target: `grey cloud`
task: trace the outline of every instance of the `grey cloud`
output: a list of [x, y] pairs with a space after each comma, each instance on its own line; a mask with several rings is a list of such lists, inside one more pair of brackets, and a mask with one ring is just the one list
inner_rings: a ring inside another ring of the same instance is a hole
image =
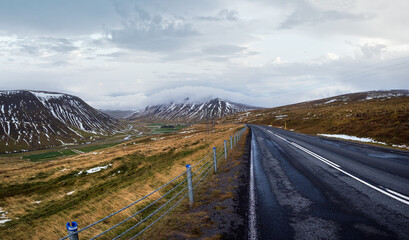
[[367, 58], [371, 58], [375, 57], [380, 56], [383, 50], [387, 48], [387, 46], [383, 44], [370, 44], [366, 43], [366, 44], [360, 47], [360, 48], [362, 52]]
[[106, 96], [113, 97], [122, 97], [126, 96], [135, 95], [135, 93], [133, 92], [113, 92], [115, 93], [111, 93]]
[[115, 52], [111, 53], [103, 54], [99, 54], [96, 56], [102, 57], [106, 57], [113, 58], [122, 57], [128, 55], [124, 52]]
[[241, 47], [236, 45], [228, 44], [211, 44], [209, 45], [205, 45], [198, 50], [188, 51], [184, 51], [180, 50], [171, 54], [165, 56], [162, 59], [163, 62], [170, 61], [178, 61], [188, 59], [196, 59], [194, 60], [199, 61], [224, 62], [228, 62], [232, 58], [243, 56], [247, 56], [256, 55], [260, 52], [252, 51], [246, 51], [249, 50], [245, 47]]
[[0, 1], [0, 29], [16, 33], [29, 35], [34, 32], [37, 33], [39, 32], [57, 34], [74, 33], [85, 33], [92, 31], [100, 30], [103, 26], [115, 22], [115, 13], [112, 9], [112, 3], [108, 0], [90, 0], [86, 1], [78, 0], [61, 1], [49, 0], [34, 1], [30, 0], [15, 0], [11, 1]]
[[209, 45], [202, 48], [202, 52], [206, 54], [213, 55], [230, 55], [239, 53], [244, 51], [246, 48], [233, 45], [223, 44], [219, 44], [215, 45]]
[[138, 6], [134, 6], [131, 10], [117, 7], [119, 13], [122, 17], [122, 28], [115, 30], [109, 32], [111, 41], [121, 47], [125, 48], [156, 52], [169, 51], [173, 51], [186, 46], [189, 42], [188, 38], [198, 35], [197, 31], [193, 29], [192, 25], [185, 22], [183, 18], [171, 15], [166, 15], [168, 16], [148, 12]]
[[239, 14], [237, 10], [232, 9], [232, 10], [227, 9], [223, 9], [215, 16], [201, 16], [196, 18], [196, 19], [204, 21], [238, 21], [239, 19]]
[[222, 57], [217, 56], [213, 57], [208, 57], [203, 59], [211, 62], [228, 62], [230, 59], [226, 57]]
[[44, 37], [40, 38], [26, 39], [21, 39], [17, 42], [14, 44], [19, 47], [21, 52], [37, 56], [42, 52], [40, 51], [49, 51], [57, 53], [65, 53], [73, 51], [78, 49], [70, 40], [63, 38], [49, 38]]
[[299, 25], [312, 24], [317, 24], [330, 21], [349, 20], [365, 20], [373, 18], [373, 15], [369, 14], [355, 14], [333, 10], [325, 10], [319, 9], [306, 1], [293, 1], [293, 5], [294, 11], [280, 24], [279, 28], [284, 29], [290, 29]]
[[[320, 97], [327, 97], [335, 94], [378, 89], [396, 89], [409, 88], [406, 77], [409, 72], [407, 57], [391, 62], [383, 62], [372, 60], [345, 58], [330, 61], [320, 62], [289, 63], [282, 65], [267, 65], [259, 67], [246, 67], [233, 65], [221, 73], [196, 74], [179, 72], [158, 76], [166, 82], [166, 86], [155, 87], [151, 93], [158, 92], [164, 92], [168, 89], [183, 86], [197, 87], [206, 86], [215, 89], [220, 89], [226, 92], [245, 94], [247, 98], [240, 97], [234, 100], [261, 106], [276, 106], [308, 100]], [[193, 91], [182, 96], [186, 97], [196, 93], [202, 95], [206, 93]], [[207, 92], [208, 96], [214, 92]]]
[[230, 21], [237, 21], [238, 19], [239, 14], [237, 10], [234, 10], [224, 9], [220, 11], [218, 15], [221, 19], [224, 19]]
[[[78, 49], [78, 47], [74, 46], [73, 43], [69, 40], [65, 38], [59, 38], [57, 39], [47, 39], [49, 40], [51, 45], [48, 47], [52, 50], [59, 53], [64, 53], [73, 51]], [[46, 47], [44, 44], [43, 47]], [[46, 38], [45, 43], [47, 40]]]

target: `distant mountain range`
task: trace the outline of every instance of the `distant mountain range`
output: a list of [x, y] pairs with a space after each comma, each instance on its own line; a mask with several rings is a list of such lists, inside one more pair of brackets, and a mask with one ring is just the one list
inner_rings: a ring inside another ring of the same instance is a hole
[[4, 153], [39, 149], [55, 146], [67, 145], [100, 139], [113, 134], [124, 131], [124, 126], [118, 119], [134, 120], [143, 122], [180, 123], [202, 123], [218, 119], [218, 122], [249, 123], [264, 124], [289, 128], [307, 133], [336, 133], [372, 137], [380, 141], [409, 145], [409, 96], [409, 90], [374, 91], [346, 94], [338, 96], [279, 107], [266, 109], [236, 103], [218, 98], [200, 102], [190, 102], [188, 98], [182, 103], [174, 103], [154, 105], [137, 112], [127, 111], [105, 110], [107, 114], [93, 108], [77, 97], [71, 95], [51, 92], [17, 90], [19, 91], [0, 91], [0, 153]]
[[0, 91], [0, 153], [29, 150], [61, 145], [71, 144], [83, 141], [88, 141], [93, 138], [110, 134], [121, 131], [122, 127], [119, 121], [93, 108], [77, 97], [66, 94], [50, 92], [18, 90], [20, 91]]
[[217, 98], [206, 101], [194, 103], [189, 103], [187, 98], [185, 103], [173, 103], [150, 106], [148, 106], [143, 110], [135, 113], [128, 119], [151, 122], [191, 122], [189, 123], [203, 122], [238, 113], [259, 108], [225, 100]]

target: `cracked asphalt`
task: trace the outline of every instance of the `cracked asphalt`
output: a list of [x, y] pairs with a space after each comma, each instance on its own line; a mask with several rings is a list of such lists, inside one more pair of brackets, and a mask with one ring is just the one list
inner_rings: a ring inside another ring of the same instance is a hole
[[251, 152], [251, 168], [253, 172], [250, 176], [249, 182], [254, 181], [254, 191], [249, 193], [254, 195], [255, 213], [254, 225], [250, 220], [248, 227], [255, 226], [255, 235], [248, 234], [248, 239], [409, 239], [409, 152], [396, 150], [370, 145], [306, 135], [269, 127], [253, 125], [249, 125], [252, 133]]

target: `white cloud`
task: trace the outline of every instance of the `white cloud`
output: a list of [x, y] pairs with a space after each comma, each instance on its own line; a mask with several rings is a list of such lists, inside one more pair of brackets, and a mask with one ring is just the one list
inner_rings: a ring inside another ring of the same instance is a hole
[[[354, 91], [399, 88], [409, 88], [408, 80], [409, 33], [406, 26], [409, 1], [397, 0], [391, 3], [380, 0], [335, 0], [221, 1], [213, 0], [209, 1], [155, 0], [149, 1], [115, 0], [67, 1], [60, 5], [53, 1], [22, 1], [26, 4], [0, 1], [0, 85], [2, 89], [30, 89], [66, 92], [77, 95], [97, 108], [107, 108], [134, 109], [163, 101], [180, 101], [188, 97], [192, 99], [205, 99], [211, 97], [220, 97], [258, 106], [274, 106]], [[30, 15], [25, 14], [30, 9]]]

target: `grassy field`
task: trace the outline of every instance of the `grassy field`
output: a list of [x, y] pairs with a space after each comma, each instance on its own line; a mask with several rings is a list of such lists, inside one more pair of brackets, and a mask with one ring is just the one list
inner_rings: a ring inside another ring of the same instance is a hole
[[76, 155], [78, 153], [72, 152], [74, 151], [67, 149], [69, 150], [54, 151], [37, 154], [28, 155], [21, 158], [26, 159], [35, 162], [36, 162], [53, 159], [60, 157], [64, 157], [72, 155]]
[[354, 100], [329, 102], [324, 100], [314, 101], [274, 108], [257, 110], [246, 113], [242, 113], [227, 117], [222, 121], [227, 122], [235, 122], [261, 124], [284, 128], [286, 125], [287, 129], [309, 134], [343, 134], [360, 137], [368, 137], [380, 142], [386, 143], [390, 146], [397, 145], [404, 145], [409, 146], [409, 97], [397, 97], [393, 98], [384, 98], [355, 101]]
[[34, 162], [45, 161], [70, 156], [93, 151], [117, 145], [123, 143], [121, 142], [116, 142], [112, 143], [107, 143], [97, 144], [99, 143], [84, 146], [80, 146], [70, 149], [64, 149], [53, 151], [54, 150], [49, 150], [41, 153], [35, 154], [29, 154], [22, 157], [22, 159], [25, 159]]
[[[185, 170], [185, 164], [194, 163], [209, 153], [212, 147], [219, 145], [241, 126], [232, 125], [218, 125], [213, 134], [206, 134], [205, 126], [197, 125], [188, 128], [186, 133], [178, 133], [164, 134], [154, 138], [146, 137], [98, 150], [82, 154], [63, 157], [48, 161], [34, 162], [19, 158], [0, 158], [0, 165], [0, 207], [2, 212], [7, 212], [4, 216], [11, 220], [0, 227], [0, 239], [58, 239], [66, 234], [65, 223], [69, 221], [76, 221], [83, 227], [123, 207], [150, 192]], [[98, 232], [111, 226], [113, 222], [126, 217], [133, 211], [140, 208], [160, 196], [160, 193], [152, 195], [152, 199], [142, 202], [94, 228], [92, 232]], [[87, 174], [86, 170], [93, 169], [97, 167], [105, 167], [100, 171]], [[130, 220], [129, 224], [134, 224], [139, 218]], [[81, 238], [89, 238], [88, 234], [82, 234]], [[35, 238], [31, 236], [35, 231]]]
[[153, 134], [157, 134], [170, 133], [178, 131], [186, 127], [185, 125], [171, 125], [175, 127], [169, 128], [164, 128], [165, 124], [150, 124], [146, 126], [152, 130], [151, 133]]

